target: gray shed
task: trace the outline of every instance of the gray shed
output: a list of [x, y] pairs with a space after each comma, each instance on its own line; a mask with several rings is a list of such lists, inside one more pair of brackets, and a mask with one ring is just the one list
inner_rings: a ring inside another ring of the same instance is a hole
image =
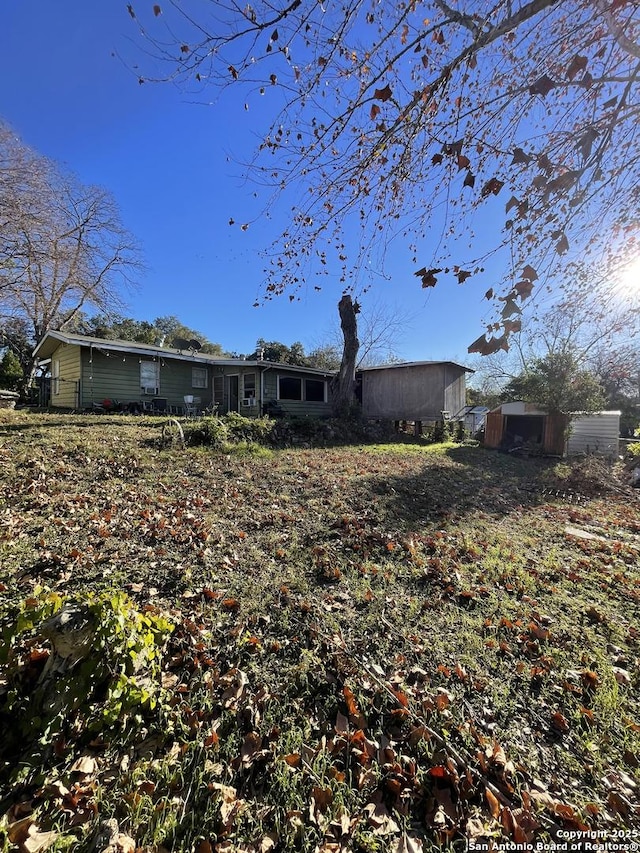
[[570, 424], [567, 445], [567, 455], [574, 455], [594, 453], [599, 455], [614, 456], [618, 455], [618, 443], [620, 428], [620, 411], [606, 411], [579, 415], [573, 418]]
[[363, 368], [358, 371], [358, 378], [361, 384], [361, 403], [364, 417], [372, 419], [435, 422], [455, 415], [464, 408], [466, 400], [466, 373], [473, 373], [471, 369], [463, 365], [448, 361], [420, 361]]

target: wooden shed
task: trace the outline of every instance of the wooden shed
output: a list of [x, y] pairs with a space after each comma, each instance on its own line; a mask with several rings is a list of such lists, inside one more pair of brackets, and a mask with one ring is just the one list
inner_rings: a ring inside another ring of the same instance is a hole
[[597, 453], [605, 455], [615, 455], [618, 451], [619, 420], [621, 412], [603, 412], [588, 414], [576, 414], [570, 418], [559, 413], [551, 413], [523, 401], [517, 401], [503, 404], [487, 414], [486, 419], [484, 444], [488, 447], [508, 450], [522, 445], [537, 446], [542, 453], [555, 456], [574, 455], [582, 453]]
[[448, 361], [421, 361], [378, 366], [359, 369], [357, 377], [360, 384], [362, 411], [365, 418], [387, 420], [435, 422], [455, 415], [464, 408], [466, 392], [466, 372], [474, 372], [466, 366]]

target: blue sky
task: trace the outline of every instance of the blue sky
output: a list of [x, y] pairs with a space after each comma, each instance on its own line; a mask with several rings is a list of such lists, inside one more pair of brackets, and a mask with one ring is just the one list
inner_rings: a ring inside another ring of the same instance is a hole
[[[135, 71], [121, 60], [138, 61], [146, 72], [145, 58], [136, 42], [137, 31], [124, 2], [89, 3], [84, 0], [4, 0], [0, 14], [0, 115], [29, 146], [66, 165], [86, 183], [103, 185], [114, 194], [125, 224], [141, 245], [147, 267], [136, 292], [127, 297], [130, 316], [145, 320], [171, 313], [231, 351], [250, 352], [258, 337], [290, 343], [300, 339], [308, 350], [325, 338], [337, 319], [337, 302], [341, 294], [340, 282], [327, 282], [319, 294], [310, 285], [293, 304], [285, 295], [257, 308], [252, 307], [261, 292], [265, 261], [260, 252], [267, 250], [282, 219], [266, 222], [251, 185], [243, 180], [240, 163], [249, 159], [265, 130], [277, 93], [273, 88], [247, 110], [241, 91], [228, 90], [211, 106], [202, 102], [215, 93], [202, 93], [197, 100], [170, 84], [138, 84]], [[380, 281], [363, 303], [372, 298], [413, 316], [398, 353], [405, 359], [453, 359], [469, 363], [466, 348], [481, 332], [487, 304], [483, 293], [494, 284], [489, 271], [460, 285], [447, 281], [428, 291], [421, 290], [407, 247], [399, 243], [390, 249], [387, 268], [391, 281]], [[251, 222], [245, 233], [237, 225]]]

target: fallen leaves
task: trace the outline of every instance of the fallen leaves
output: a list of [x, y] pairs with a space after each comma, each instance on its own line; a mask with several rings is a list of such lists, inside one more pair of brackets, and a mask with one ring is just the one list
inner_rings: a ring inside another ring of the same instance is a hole
[[[640, 727], [636, 691], [640, 634], [627, 616], [637, 591], [636, 553], [614, 545], [622, 533], [594, 542], [563, 534], [569, 522], [582, 529], [611, 517], [627, 536], [638, 536], [637, 514], [617, 497], [573, 507], [527, 489], [543, 469], [462, 446], [433, 455], [418, 446], [385, 448], [287, 451], [265, 464], [199, 456], [168, 457], [180, 472], [168, 478], [152, 469], [153, 485], [130, 479], [126, 463], [117, 461], [96, 499], [68, 462], [64, 475], [67, 488], [49, 492], [50, 473], [30, 467], [35, 487], [7, 488], [12, 512], [2, 513], [1, 546], [17, 551], [37, 537], [35, 552], [48, 555], [18, 588], [13, 574], [2, 575], [3, 602], [20, 601], [26, 623], [43, 605], [35, 581], [61, 583], [59, 597], [86, 584], [124, 582], [144, 619], [161, 609], [173, 615], [175, 629], [165, 644], [152, 646], [158, 661], [153, 699], [129, 708], [100, 731], [82, 731], [82, 714], [75, 708], [49, 747], [56, 778], [28, 789], [22, 807], [4, 818], [13, 836], [33, 844], [66, 843], [65, 832], [84, 840], [101, 823], [101, 810], [148, 814], [149, 826], [122, 824], [121, 847], [133, 842], [143, 851], [185, 812], [199, 821], [207, 807], [208, 833], [189, 834], [189, 848], [200, 853], [296, 849], [303, 833], [312, 833], [317, 851], [346, 851], [361, 837], [396, 853], [413, 853], [435, 838], [443, 845], [484, 838], [534, 843], [551, 821], [562, 829], [636, 820]], [[11, 669], [0, 672], [0, 700], [21, 684], [27, 700], [51, 654], [51, 647], [33, 629], [12, 647]], [[538, 275], [525, 266], [511, 298], [517, 303], [528, 297]], [[144, 687], [144, 666], [123, 686]]]

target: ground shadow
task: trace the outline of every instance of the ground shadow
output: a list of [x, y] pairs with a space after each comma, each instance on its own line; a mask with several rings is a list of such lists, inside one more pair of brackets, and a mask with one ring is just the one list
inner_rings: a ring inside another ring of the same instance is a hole
[[415, 475], [409, 476], [390, 470], [388, 475], [376, 478], [370, 487], [376, 496], [376, 510], [386, 515], [390, 523], [407, 528], [481, 510], [493, 516], [503, 516], [514, 510], [517, 506], [532, 505], [547, 501], [553, 496], [556, 480], [552, 470], [559, 460], [539, 458], [519, 458], [481, 447], [459, 446], [426, 458]]
[[39, 431], [44, 433], [48, 430], [66, 427], [76, 429], [103, 427], [109, 428], [138, 427], [158, 430], [158, 425], [168, 418], [147, 417], [143, 416], [126, 419], [117, 415], [97, 415], [91, 414], [86, 416], [79, 415], [73, 417], [73, 420], [58, 416], [55, 420], [35, 419], [31, 422], [23, 420], [13, 423], [9, 421], [0, 423], [0, 435], [11, 433], [21, 433], [31, 431]]

